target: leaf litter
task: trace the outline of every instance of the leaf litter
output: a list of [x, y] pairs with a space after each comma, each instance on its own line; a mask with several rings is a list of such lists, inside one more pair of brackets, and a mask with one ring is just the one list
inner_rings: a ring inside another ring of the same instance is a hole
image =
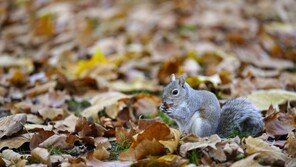
[[[0, 1], [0, 166], [142, 166], [273, 166], [296, 166], [295, 138], [296, 118], [296, 79], [295, 68], [296, 54], [295, 43], [296, 7], [292, 0], [272, 2], [266, 0], [252, 1], [233, 1], [225, 0], [214, 3], [207, 1], [97, 1], [37, 1]], [[264, 115], [265, 128], [261, 135], [256, 137], [247, 137], [237, 134], [230, 138], [221, 138], [216, 135], [203, 138], [188, 134], [181, 134], [174, 122], [158, 109], [161, 101], [161, 93], [163, 86], [169, 82], [169, 77], [173, 72], [177, 75], [187, 74], [187, 82], [196, 89], [204, 89], [215, 93], [221, 103], [227, 99], [242, 96], [249, 98]]]

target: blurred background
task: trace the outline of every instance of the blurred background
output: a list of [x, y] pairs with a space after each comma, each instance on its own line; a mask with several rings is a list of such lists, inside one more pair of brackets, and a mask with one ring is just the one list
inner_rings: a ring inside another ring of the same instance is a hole
[[223, 0], [175, 1], [154, 0], [150, 1], [122, 0], [85, 0], [81, 1], [63, 0], [5, 0], [0, 2], [0, 67], [18, 67], [17, 75], [15, 68], [1, 68], [0, 75], [8, 74], [15, 75], [16, 84], [23, 84], [16, 77], [25, 78], [36, 74], [32, 80], [40, 79], [47, 76], [44, 80], [58, 80], [62, 83], [88, 77], [92, 78], [86, 83], [78, 83], [84, 85], [95, 84], [100, 90], [113, 89], [121, 91], [141, 90], [160, 91], [160, 86], [168, 82], [168, 77], [172, 72], [178, 75], [185, 74], [189, 76], [187, 80], [193, 87], [209, 89], [214, 88], [219, 85], [223, 93], [233, 96], [250, 94], [253, 90], [260, 89], [281, 88], [295, 91], [296, 32], [296, 3], [292, 0]]

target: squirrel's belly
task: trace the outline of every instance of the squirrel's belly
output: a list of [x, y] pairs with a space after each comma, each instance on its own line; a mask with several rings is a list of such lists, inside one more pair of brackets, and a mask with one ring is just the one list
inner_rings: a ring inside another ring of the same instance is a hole
[[191, 133], [199, 136], [203, 136], [204, 132], [203, 126], [203, 122], [204, 122], [200, 116], [198, 112], [196, 112], [192, 117], [190, 120], [191, 124], [190, 123], [188, 128], [186, 128], [190, 131], [187, 133]]

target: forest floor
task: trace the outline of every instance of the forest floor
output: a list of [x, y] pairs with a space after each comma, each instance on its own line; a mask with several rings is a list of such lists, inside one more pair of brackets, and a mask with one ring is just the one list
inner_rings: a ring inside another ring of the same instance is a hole
[[[254, 1], [230, 0], [167, 1], [163, 0], [140, 1], [132, 0], [123, 1], [111, 0], [98, 1], [94, 0], [73, 1], [69, 0], [9, 0], [0, 2], [0, 166], [130, 166], [184, 166], [188, 165], [225, 166], [239, 167], [244, 166], [296, 166], [296, 41], [296, 3], [292, 0], [275, 1], [265, 0]], [[178, 76], [187, 75], [186, 81], [195, 89], [209, 90], [215, 94], [222, 104], [228, 99], [236, 97], [246, 97], [261, 111], [265, 121], [264, 132], [259, 136], [253, 137], [235, 133], [229, 138], [221, 138], [217, 135], [202, 138], [197, 136], [181, 134], [175, 122], [159, 110], [163, 88], [169, 81], [169, 76], [174, 73]]]

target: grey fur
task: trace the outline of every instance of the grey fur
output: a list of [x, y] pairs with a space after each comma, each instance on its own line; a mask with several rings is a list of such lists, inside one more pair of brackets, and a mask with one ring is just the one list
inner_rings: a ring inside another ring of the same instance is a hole
[[[202, 137], [211, 135], [216, 133], [222, 137], [226, 137], [233, 132], [237, 128], [240, 132], [244, 132], [254, 136], [263, 130], [263, 121], [259, 111], [248, 101], [242, 98], [233, 99], [226, 102], [221, 111], [220, 105], [218, 100], [214, 94], [208, 91], [201, 91], [192, 89], [183, 79], [176, 79], [170, 82], [164, 89], [161, 108], [160, 109], [178, 123], [179, 128], [182, 133], [192, 133]], [[178, 90], [178, 95], [173, 94], [173, 90]]]
[[222, 108], [221, 119], [217, 130], [217, 134], [222, 137], [226, 137], [230, 135], [233, 131], [235, 129], [239, 130], [239, 132], [241, 132], [249, 134], [253, 136], [257, 135], [263, 130], [264, 122], [263, 124], [263, 119], [260, 112], [255, 106], [251, 104], [251, 102], [244, 98], [238, 98], [227, 101]]

